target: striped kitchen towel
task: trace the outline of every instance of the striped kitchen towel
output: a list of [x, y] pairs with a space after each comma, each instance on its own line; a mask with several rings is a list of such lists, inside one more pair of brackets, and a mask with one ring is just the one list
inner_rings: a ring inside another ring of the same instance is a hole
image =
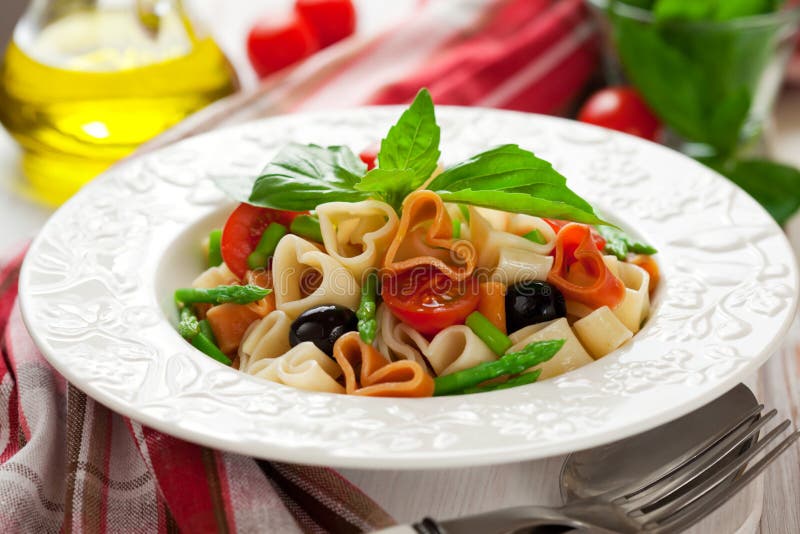
[[[0, 332], [2, 336], [0, 376], [0, 532], [291, 532], [334, 533], [365, 532], [394, 523], [379, 505], [331, 469], [263, 461], [193, 445], [155, 431], [110, 411], [67, 383], [42, 357], [26, 330], [16, 304], [17, 279], [24, 252], [0, 269]], [[480, 105], [556, 114], [567, 107], [591, 77], [597, 62], [595, 34], [581, 0], [421, 0], [411, 15], [380, 35], [343, 41], [290, 70], [271, 77], [255, 92], [237, 95], [209, 107], [144, 147], [142, 152], [217, 127], [279, 113], [370, 104], [405, 103], [423, 86], [427, 86], [438, 104]]]

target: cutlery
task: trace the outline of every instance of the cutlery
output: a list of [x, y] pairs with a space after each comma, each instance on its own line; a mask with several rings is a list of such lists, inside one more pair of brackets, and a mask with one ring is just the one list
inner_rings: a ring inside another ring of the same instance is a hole
[[711, 513], [751, 482], [763, 469], [800, 437], [799, 430], [778, 441], [781, 435], [791, 424], [787, 419], [758, 438], [760, 434], [777, 413], [775, 409], [766, 413], [746, 386], [741, 384], [699, 410], [647, 432], [607, 445], [571, 454], [563, 465], [560, 478], [561, 491], [565, 504], [561, 507], [524, 506], [504, 509], [443, 521], [426, 518], [412, 525], [403, 525], [383, 530], [382, 534], [515, 534], [545, 528], [578, 529], [598, 533], [618, 532], [623, 533], [645, 532], [659, 534], [682, 531]]

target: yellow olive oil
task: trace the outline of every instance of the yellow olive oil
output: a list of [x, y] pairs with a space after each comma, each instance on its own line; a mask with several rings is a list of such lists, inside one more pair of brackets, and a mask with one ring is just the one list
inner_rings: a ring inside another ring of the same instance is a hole
[[155, 34], [138, 19], [134, 10], [73, 12], [32, 35], [18, 27], [14, 40], [8, 47], [0, 74], [0, 121], [23, 147], [23, 167], [32, 193], [37, 199], [50, 204], [60, 204], [86, 182], [151, 138], [213, 101], [233, 92], [237, 86], [235, 74], [221, 51], [211, 38], [197, 38], [184, 14], [172, 12], [161, 18]]

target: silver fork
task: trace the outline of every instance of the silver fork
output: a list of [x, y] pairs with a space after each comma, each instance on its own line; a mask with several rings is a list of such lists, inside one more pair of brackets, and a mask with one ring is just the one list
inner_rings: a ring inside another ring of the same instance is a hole
[[417, 524], [394, 527], [380, 532], [387, 534], [470, 534], [478, 532], [489, 534], [510, 534], [522, 532], [535, 532], [535, 527], [563, 526], [601, 533], [606, 532], [662, 534], [684, 530], [708, 515], [746, 486], [776, 458], [800, 437], [800, 431], [795, 431], [779, 442], [780, 435], [792, 424], [787, 419], [760, 436], [766, 425], [777, 413], [776, 409], [763, 414], [764, 406], [758, 405], [743, 413], [738, 420], [704, 441], [696, 450], [668, 472], [660, 474], [652, 480], [635, 482], [590, 498], [573, 500], [561, 507], [521, 506], [444, 521], [427, 518]]

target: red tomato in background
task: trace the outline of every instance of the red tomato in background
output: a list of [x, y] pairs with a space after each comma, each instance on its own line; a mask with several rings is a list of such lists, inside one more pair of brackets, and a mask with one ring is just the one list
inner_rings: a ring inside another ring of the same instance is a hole
[[368, 170], [373, 170], [376, 166], [377, 158], [379, 151], [379, 146], [376, 144], [362, 150], [359, 154], [359, 158], [367, 165]]
[[356, 26], [356, 12], [351, 0], [296, 0], [295, 9], [305, 20], [313, 30], [320, 46], [324, 48], [353, 34]]
[[578, 120], [635, 135], [653, 141], [657, 139], [660, 133], [661, 125], [659, 120], [636, 91], [629, 87], [609, 87], [595, 93], [585, 102], [578, 115]]
[[[606, 241], [603, 237], [594, 227], [590, 227], [590, 231], [592, 239], [599, 251], [603, 251], [606, 245]], [[571, 223], [571, 221], [544, 218], [543, 220], [553, 229], [556, 234], [566, 225]]]
[[249, 268], [247, 261], [248, 256], [254, 251], [266, 227], [272, 222], [280, 223], [288, 228], [296, 216], [306, 212], [293, 212], [260, 207], [242, 203], [231, 213], [226, 222], [222, 232], [220, 247], [223, 260], [230, 270], [240, 278], [244, 277]]
[[247, 38], [247, 46], [248, 56], [252, 65], [259, 76], [263, 78], [295, 63], [311, 55], [318, 50], [320, 46], [315, 33], [304, 17], [300, 16], [297, 12], [294, 11], [280, 15], [270, 15], [259, 20], [251, 29]]
[[435, 269], [427, 268], [415, 268], [396, 275], [385, 276], [382, 281], [381, 294], [383, 300], [396, 317], [424, 335], [431, 336], [450, 326], [463, 323], [467, 316], [477, 308], [480, 299], [478, 281], [473, 278], [458, 282]]

